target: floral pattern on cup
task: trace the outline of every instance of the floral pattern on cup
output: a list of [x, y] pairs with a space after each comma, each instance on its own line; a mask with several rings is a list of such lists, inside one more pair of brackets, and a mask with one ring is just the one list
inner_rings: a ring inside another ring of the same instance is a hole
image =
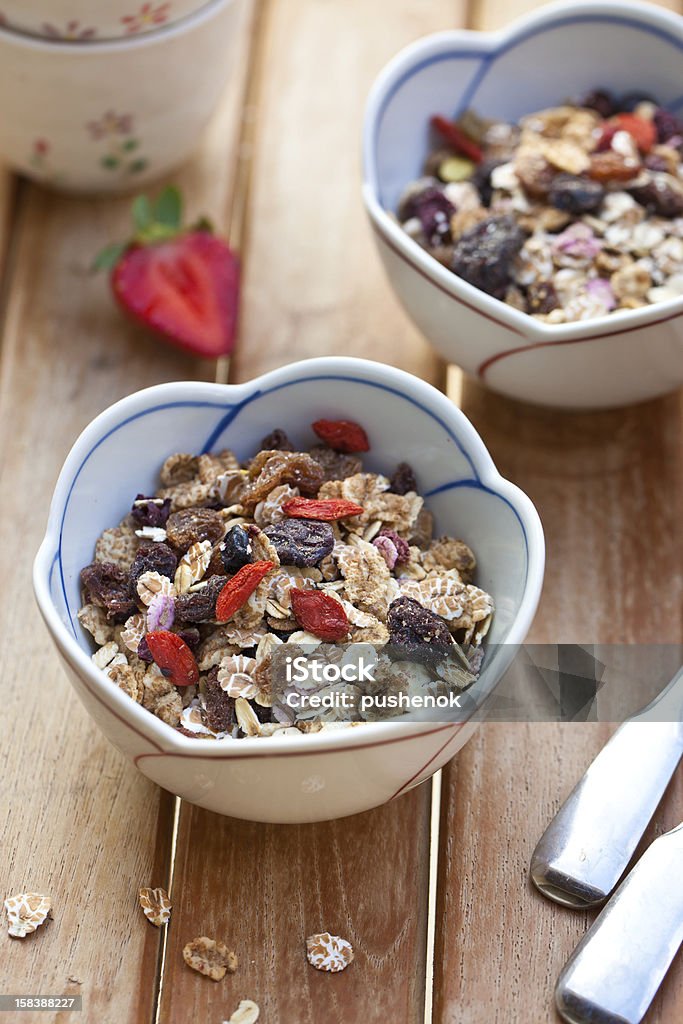
[[72, 20], [67, 22], [63, 29], [49, 23], [44, 23], [42, 27], [44, 36], [51, 39], [62, 41], [78, 42], [91, 40], [95, 38], [97, 34], [97, 30], [93, 27], [83, 27], [78, 21]]
[[102, 144], [103, 149], [99, 161], [101, 167], [109, 171], [133, 175], [144, 171], [148, 165], [148, 160], [138, 152], [142, 143], [134, 134], [134, 119], [132, 114], [119, 114], [112, 110], [108, 110], [99, 119], [87, 122], [85, 127], [94, 143]]
[[120, 18], [126, 34], [134, 34], [152, 29], [168, 21], [171, 6], [171, 2], [157, 3], [145, 2], [136, 13]]
[[28, 160], [29, 164], [38, 171], [45, 173], [49, 171], [50, 142], [44, 138], [39, 138], [34, 140], [33, 145]]

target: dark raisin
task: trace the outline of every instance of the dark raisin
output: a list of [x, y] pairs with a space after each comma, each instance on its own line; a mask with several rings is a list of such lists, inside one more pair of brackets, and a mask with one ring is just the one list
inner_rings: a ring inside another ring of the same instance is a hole
[[219, 668], [215, 667], [209, 673], [205, 682], [205, 705], [206, 723], [213, 732], [228, 732], [237, 722], [235, 707], [235, 699], [229, 696], [221, 687], [217, 677]]
[[667, 218], [673, 218], [683, 216], [683, 190], [664, 177], [654, 176], [650, 181], [642, 185], [629, 188], [629, 192], [638, 203], [654, 214]]
[[273, 721], [272, 708], [258, 704], [256, 701], [252, 701], [251, 707], [260, 723], [269, 723]]
[[137, 599], [137, 582], [141, 575], [148, 571], [154, 571], [172, 580], [174, 577], [177, 565], [177, 557], [170, 547], [162, 542], [141, 543], [130, 570], [130, 595]]
[[554, 208], [573, 214], [580, 214], [596, 211], [604, 199], [605, 189], [599, 182], [583, 177], [562, 173], [555, 176], [549, 195], [549, 201]]
[[187, 645], [194, 653], [201, 642], [201, 635], [198, 629], [193, 626], [187, 626], [189, 627], [174, 630], [177, 634]]
[[176, 618], [185, 622], [208, 622], [215, 618], [216, 601], [220, 592], [227, 582], [225, 576], [218, 575], [210, 578], [205, 585], [194, 591], [179, 595], [175, 600], [175, 612]]
[[445, 195], [442, 188], [431, 185], [410, 197], [405, 207], [406, 218], [417, 217], [420, 221], [424, 235], [429, 245], [436, 246], [452, 241], [450, 219], [456, 209]]
[[137, 612], [136, 604], [131, 598], [128, 586], [128, 573], [113, 563], [101, 562], [94, 562], [82, 570], [80, 575], [83, 588], [85, 601], [107, 610], [107, 618], [116, 623], [124, 622], [129, 616]]
[[651, 94], [641, 91], [633, 91], [620, 97], [617, 104], [617, 112], [633, 112], [642, 103], [651, 103], [658, 106], [658, 102]]
[[612, 93], [605, 89], [599, 88], [590, 91], [579, 100], [577, 105], [581, 107], [591, 109], [597, 112], [602, 117], [606, 119], [614, 115], [617, 111], [616, 101]]
[[493, 191], [491, 183], [491, 175], [494, 169], [506, 162], [499, 158], [486, 158], [478, 164], [470, 180], [475, 186], [479, 192], [482, 205], [489, 206], [491, 202]]
[[248, 533], [239, 525], [235, 525], [228, 533], [225, 539], [221, 554], [224, 567], [227, 573], [233, 573], [251, 561], [252, 553], [252, 545]]
[[149, 663], [153, 663], [154, 658], [147, 642], [146, 636], [143, 636], [138, 645], [137, 652], [137, 656], [143, 661]]
[[673, 113], [663, 108], [658, 108], [654, 115], [653, 119], [657, 132], [657, 141], [660, 143], [667, 143], [671, 138], [683, 136], [683, 120]]
[[259, 450], [277, 450], [291, 452], [295, 451], [295, 447], [287, 435], [285, 431], [279, 428], [275, 428], [271, 433], [264, 437], [259, 446]]
[[[170, 497], [163, 499], [149, 498], [142, 494], [138, 494], [131, 510], [131, 516], [139, 526], [164, 527], [169, 516], [171, 505]], [[143, 501], [145, 504], [136, 504]]]
[[264, 528], [264, 533], [273, 543], [282, 564], [300, 567], [316, 566], [324, 557], [330, 554], [334, 546], [334, 531], [329, 523], [294, 518], [290, 518]]
[[400, 462], [396, 468], [390, 479], [390, 483], [389, 492], [397, 494], [404, 495], [410, 492], [417, 492], [417, 481], [412, 467], [407, 462]]
[[405, 596], [394, 600], [389, 607], [387, 623], [389, 628], [391, 649], [391, 655], [394, 660], [412, 660], [428, 663], [436, 662], [446, 657], [454, 643], [453, 638], [444, 619], [425, 608], [413, 599]]
[[510, 271], [512, 262], [524, 243], [526, 236], [511, 214], [488, 218], [463, 234], [456, 244], [454, 250], [452, 269], [459, 276], [472, 285], [494, 296], [502, 298], [510, 281]]
[[556, 290], [551, 282], [540, 282], [531, 284], [527, 290], [527, 305], [529, 314], [546, 314], [557, 308], [560, 304]]
[[323, 481], [342, 480], [361, 472], [363, 468], [362, 459], [356, 455], [336, 452], [322, 443], [311, 448], [309, 453], [323, 469], [324, 476]]
[[168, 543], [180, 551], [186, 552], [192, 544], [206, 540], [214, 544], [222, 538], [224, 529], [224, 520], [218, 511], [206, 508], [191, 508], [176, 512], [169, 516], [166, 526]]

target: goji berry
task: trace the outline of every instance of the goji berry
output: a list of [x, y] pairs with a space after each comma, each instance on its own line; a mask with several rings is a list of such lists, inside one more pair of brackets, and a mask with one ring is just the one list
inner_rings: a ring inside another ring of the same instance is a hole
[[368, 437], [364, 429], [358, 424], [352, 421], [341, 420], [337, 421], [321, 419], [313, 423], [312, 427], [316, 434], [328, 445], [336, 451], [347, 454], [370, 451], [370, 445]]
[[478, 165], [482, 159], [482, 152], [479, 146], [455, 124], [444, 117], [439, 115], [434, 115], [431, 119], [432, 126], [452, 148], [466, 156]]
[[616, 132], [625, 131], [631, 136], [642, 153], [648, 153], [657, 140], [657, 129], [654, 122], [645, 118], [629, 113], [620, 113], [609, 120], [605, 125], [598, 143], [597, 150], [602, 151], [609, 148]]
[[274, 563], [268, 560], [264, 560], [244, 565], [236, 574], [225, 583], [217, 599], [215, 615], [218, 622], [225, 622], [238, 610], [243, 606], [261, 581], [274, 567]]
[[362, 514], [364, 510], [360, 505], [345, 499], [319, 499], [293, 498], [282, 504], [282, 510], [287, 516], [308, 519], [314, 519], [324, 521], [331, 521]]
[[181, 637], [174, 633], [167, 630], [159, 630], [147, 633], [145, 638], [150, 651], [155, 662], [165, 676], [176, 686], [186, 686], [196, 684], [199, 679], [199, 670], [194, 656], [189, 647]]
[[295, 617], [302, 628], [324, 641], [333, 642], [339, 641], [349, 634], [349, 622], [345, 611], [340, 602], [330, 596], [319, 591], [307, 591], [296, 588], [290, 591], [292, 608]]

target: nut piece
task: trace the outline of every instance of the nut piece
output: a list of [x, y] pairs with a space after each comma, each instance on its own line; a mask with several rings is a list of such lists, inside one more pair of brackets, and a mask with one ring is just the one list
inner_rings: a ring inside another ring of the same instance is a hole
[[161, 887], [153, 888], [143, 887], [139, 889], [139, 899], [140, 905], [147, 919], [156, 927], [160, 927], [169, 922], [172, 904], [165, 889]]
[[350, 942], [338, 936], [334, 936], [327, 932], [311, 935], [306, 939], [307, 959], [312, 966], [319, 970], [330, 972], [338, 972], [344, 970], [354, 960], [354, 952]]
[[240, 1001], [238, 1008], [233, 1013], [228, 1021], [224, 1021], [223, 1024], [256, 1024], [260, 1014], [259, 1006], [252, 1000], [247, 999]]
[[9, 923], [8, 932], [10, 936], [22, 938], [33, 932], [51, 916], [51, 900], [49, 896], [32, 893], [24, 893], [9, 897], [4, 901]]
[[229, 950], [224, 943], [202, 936], [185, 945], [183, 949], [183, 958], [188, 966], [215, 981], [219, 981], [225, 976], [226, 972], [234, 973], [237, 968], [238, 961], [235, 953]]

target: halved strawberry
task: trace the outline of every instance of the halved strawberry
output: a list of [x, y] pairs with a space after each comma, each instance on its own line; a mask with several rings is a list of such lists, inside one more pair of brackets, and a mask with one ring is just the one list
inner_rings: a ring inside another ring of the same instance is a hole
[[135, 199], [132, 210], [137, 233], [128, 243], [108, 247], [96, 260], [95, 269], [110, 269], [112, 290], [118, 303], [127, 314], [171, 343], [200, 356], [214, 358], [231, 353], [235, 341], [239, 291], [239, 263], [236, 256], [224, 241], [211, 234], [206, 222], [191, 230], [181, 229], [181, 201], [177, 188], [164, 189], [153, 208], [145, 196]]

